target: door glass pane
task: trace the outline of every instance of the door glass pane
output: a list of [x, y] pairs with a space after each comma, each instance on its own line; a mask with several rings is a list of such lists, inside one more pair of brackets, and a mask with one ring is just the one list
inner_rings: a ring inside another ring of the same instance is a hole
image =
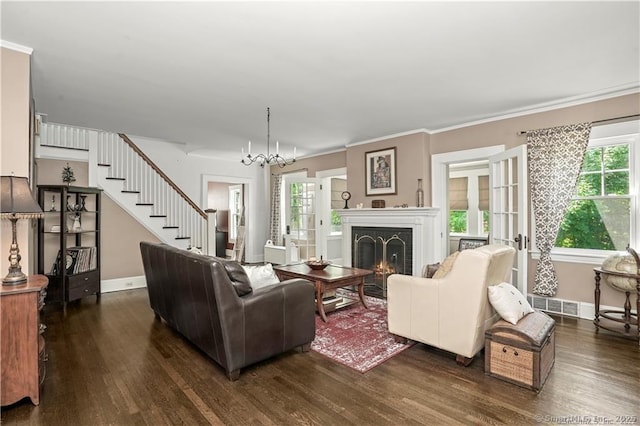
[[518, 161], [517, 157], [515, 157], [510, 159], [510, 165], [511, 171], [510, 169], [511, 175], [509, 184], [517, 184], [518, 182]]
[[316, 256], [316, 195], [315, 191], [316, 187], [315, 183], [309, 182], [296, 182], [291, 184], [289, 188], [290, 194], [290, 206], [289, 223], [292, 240], [300, 250], [300, 259], [306, 259]]

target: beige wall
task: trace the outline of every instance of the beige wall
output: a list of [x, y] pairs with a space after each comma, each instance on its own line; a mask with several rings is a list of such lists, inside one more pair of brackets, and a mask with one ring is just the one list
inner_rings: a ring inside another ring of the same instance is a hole
[[[101, 235], [101, 279], [105, 280], [139, 276], [144, 275], [139, 247], [139, 241], [146, 241], [159, 242], [158, 238], [152, 234], [105, 194], [102, 196]], [[85, 162], [42, 159], [36, 161], [38, 180], [38, 184], [62, 184], [61, 173], [67, 162], [74, 172], [75, 181], [74, 186], [86, 186], [88, 182], [88, 164]]]
[[[0, 94], [0, 175], [9, 175], [13, 172], [17, 176], [30, 178], [29, 125], [30, 73], [30, 55], [0, 46]], [[17, 224], [17, 239], [22, 259], [20, 263], [25, 274], [34, 274], [30, 252], [31, 247], [29, 234], [35, 232], [34, 221], [19, 220]], [[3, 220], [0, 224], [0, 276], [4, 277], [8, 271], [9, 264], [8, 257], [12, 236], [11, 225], [9, 221]]]
[[[431, 200], [431, 190], [427, 180], [431, 173], [429, 145], [429, 135], [423, 132], [391, 138], [366, 144], [362, 144], [351, 146], [347, 149], [347, 186], [352, 195], [351, 206], [362, 202], [365, 207], [371, 207], [372, 200], [384, 200], [387, 208], [406, 203], [410, 206], [416, 206], [416, 199], [417, 179], [422, 178], [424, 182], [425, 200]], [[365, 156], [367, 152], [396, 147], [396, 180], [397, 195], [384, 195], [366, 196], [365, 185]]]
[[[431, 134], [420, 133], [390, 138], [369, 143], [349, 146], [342, 157], [336, 154], [315, 157], [297, 162], [294, 167], [287, 166], [286, 173], [307, 167], [309, 176], [315, 176], [316, 171], [347, 167], [347, 186], [352, 195], [351, 205], [364, 202], [365, 207], [370, 207], [372, 199], [384, 199], [388, 208], [405, 203], [415, 206], [415, 193], [418, 178], [424, 178], [426, 206], [431, 204], [431, 155], [503, 144], [507, 149], [526, 143], [526, 137], [517, 133], [521, 131], [589, 121], [594, 121], [626, 116], [640, 113], [640, 93], [618, 97], [544, 112], [537, 113]], [[397, 147], [397, 195], [365, 197], [365, 152]], [[556, 269], [560, 284], [555, 298], [594, 303], [593, 265], [561, 262], [555, 262]], [[620, 306], [624, 303], [624, 294], [603, 285], [602, 290], [602, 304]], [[528, 287], [533, 288], [536, 261], [530, 259]]]
[[[289, 173], [306, 169], [308, 177], [315, 177], [318, 171], [346, 168], [347, 172], [347, 189], [352, 193], [352, 199], [348, 202], [352, 207], [361, 202], [367, 207], [371, 207], [371, 200], [378, 199], [383, 199], [388, 207], [405, 203], [414, 206], [418, 178], [424, 179], [425, 200], [430, 200], [431, 189], [427, 179], [431, 175], [429, 144], [429, 135], [423, 132], [418, 133], [386, 139], [370, 143], [349, 146], [345, 151], [317, 156], [297, 161], [294, 165], [281, 169], [274, 167], [270, 168], [272, 173]], [[365, 196], [365, 153], [367, 152], [396, 147], [397, 195], [388, 195]]]
[[[495, 145], [505, 145], [507, 149], [526, 143], [526, 137], [517, 134], [520, 131], [544, 128], [574, 123], [600, 120], [631, 115], [640, 114], [640, 94], [632, 94], [624, 96], [580, 105], [472, 126], [431, 135], [431, 153], [436, 154]], [[554, 262], [560, 286], [555, 297], [563, 299], [593, 303], [594, 280], [593, 265], [561, 262]], [[624, 302], [624, 294], [606, 286], [602, 286], [602, 304], [621, 307]], [[535, 273], [536, 261], [530, 259], [528, 271], [528, 289], [533, 287]]]

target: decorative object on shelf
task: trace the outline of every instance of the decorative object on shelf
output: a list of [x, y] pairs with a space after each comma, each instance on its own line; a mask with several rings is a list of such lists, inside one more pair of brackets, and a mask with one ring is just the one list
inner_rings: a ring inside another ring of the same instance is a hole
[[74, 173], [71, 167], [70, 167], [68, 163], [67, 163], [66, 167], [63, 168], [62, 175], [62, 181], [68, 185], [66, 186], [70, 186], [72, 182], [75, 182], [76, 180], [74, 176]]
[[365, 178], [366, 196], [372, 195], [397, 194], [396, 179], [396, 147], [375, 151], [365, 152]]
[[281, 168], [293, 164], [296, 160], [296, 149], [294, 146], [293, 159], [288, 159], [279, 154], [279, 141], [276, 141], [276, 154], [270, 154], [270, 108], [267, 108], [267, 150], [266, 154], [251, 155], [251, 141], [248, 142], [248, 152], [245, 157], [244, 148], [242, 148], [241, 163], [245, 165], [250, 165], [256, 162], [262, 167], [266, 165], [277, 165]]
[[385, 200], [372, 200], [372, 208], [385, 208]]
[[416, 207], [424, 207], [424, 198], [423, 181], [422, 179], [418, 179], [418, 187], [416, 191]]
[[80, 218], [80, 214], [78, 213], [77, 212], [73, 219], [73, 223], [72, 228], [73, 232], [79, 232], [82, 230], [81, 225]]
[[341, 197], [345, 202], [344, 209], [349, 209], [348, 204], [348, 202], [351, 198], [351, 193], [348, 191], [343, 191], [341, 195]]
[[1, 201], [0, 205], [1, 211], [0, 219], [10, 219], [12, 227], [12, 242], [10, 247], [9, 266], [9, 273], [2, 280], [3, 285], [15, 285], [27, 282], [27, 277], [22, 271], [20, 263], [21, 257], [17, 240], [17, 226], [16, 224], [18, 219], [34, 219], [43, 217], [42, 210], [34, 198], [31, 192], [27, 177], [19, 177], [13, 176], [1, 176]]
[[56, 202], [55, 195], [52, 195], [51, 206], [50, 210], [51, 212], [55, 212], [56, 210]]
[[79, 211], [83, 211], [84, 212], [88, 211], [86, 207], [86, 200], [87, 196], [85, 195], [80, 195], [81, 201], [78, 212]]
[[66, 208], [67, 211], [73, 211], [74, 209], [74, 208], [70, 201], [71, 197], [71, 195], [67, 195]]

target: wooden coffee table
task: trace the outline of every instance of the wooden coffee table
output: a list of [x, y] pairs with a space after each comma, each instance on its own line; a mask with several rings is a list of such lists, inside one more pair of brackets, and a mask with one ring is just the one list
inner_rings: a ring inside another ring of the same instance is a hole
[[[278, 265], [273, 267], [280, 281], [295, 278], [302, 278], [314, 282], [316, 294], [317, 309], [323, 321], [327, 322], [327, 318], [322, 301], [323, 295], [327, 290], [350, 286], [357, 286], [360, 301], [364, 307], [368, 309], [364, 297], [364, 278], [374, 272], [369, 270], [333, 265], [329, 265], [323, 270], [313, 270], [303, 263], [288, 265]], [[345, 303], [338, 307], [346, 306], [350, 303]]]

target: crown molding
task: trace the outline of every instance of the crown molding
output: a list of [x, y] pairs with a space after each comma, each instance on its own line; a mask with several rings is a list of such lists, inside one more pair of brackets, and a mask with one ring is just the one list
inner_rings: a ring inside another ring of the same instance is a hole
[[618, 87], [604, 91], [595, 92], [585, 95], [566, 98], [560, 100], [543, 103], [505, 113], [497, 116], [433, 130], [430, 134], [436, 134], [472, 126], [513, 118], [565, 108], [613, 98], [631, 94], [640, 93], [640, 83], [637, 82], [632, 84]]
[[418, 133], [423, 133], [428, 135], [432, 133], [429, 129], [422, 128], [398, 133], [379, 137], [362, 141], [355, 142], [351, 143], [345, 145], [346, 148], [376, 142], [393, 138], [405, 136]]
[[338, 148], [328, 151], [319, 152], [311, 154], [298, 156], [296, 159], [296, 161], [308, 159], [320, 156], [322, 156], [336, 153], [345, 152], [347, 146], [344, 147], [346, 148]]
[[30, 55], [33, 53], [33, 48], [32, 48], [14, 43], [9, 41], [1, 40], [0, 38], [0, 47], [6, 48], [12, 50]]

